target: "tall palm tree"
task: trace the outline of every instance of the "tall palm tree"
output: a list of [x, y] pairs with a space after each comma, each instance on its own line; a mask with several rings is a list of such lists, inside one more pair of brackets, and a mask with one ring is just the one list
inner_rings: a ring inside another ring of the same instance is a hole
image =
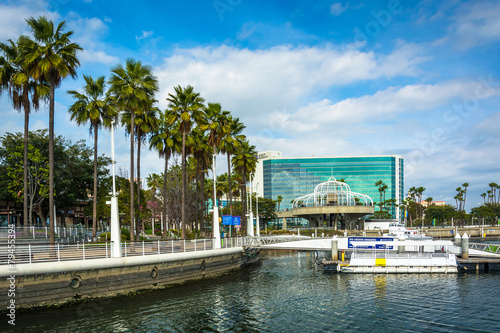
[[228, 178], [229, 190], [229, 199], [230, 215], [232, 215], [232, 183], [231, 166], [230, 162], [231, 160], [231, 156], [236, 150], [239, 144], [247, 138], [242, 134], [243, 129], [246, 128], [244, 124], [240, 122], [239, 118], [233, 118], [231, 115], [228, 119], [229, 127], [230, 127], [229, 132], [223, 139], [223, 150], [226, 154], [227, 158]]
[[257, 152], [254, 145], [250, 145], [248, 141], [243, 141], [238, 147], [235, 154], [232, 159], [232, 164], [236, 171], [241, 175], [242, 179], [241, 188], [242, 186], [242, 223], [241, 228], [243, 234], [246, 234], [246, 193], [246, 189], [247, 179], [255, 172], [257, 161]]
[[468, 185], [469, 187], [469, 183], [463, 183], [462, 185], [464, 189], [463, 204], [463, 210], [465, 211], [466, 196]]
[[33, 39], [27, 38], [20, 38], [20, 44], [23, 50], [25, 60], [31, 65], [36, 64], [36, 66], [30, 66], [30, 75], [41, 82], [47, 82], [49, 86], [49, 210], [50, 244], [55, 244], [55, 235], [54, 228], [55, 224], [54, 205], [54, 131], [55, 95], [55, 88], [59, 86], [62, 80], [68, 76], [75, 78], [77, 77], [76, 69], [80, 64], [77, 56], [77, 52], [83, 50], [77, 43], [71, 42], [72, 31], [64, 32], [65, 28], [65, 21], [61, 22], [55, 27], [53, 22], [48, 19], [43, 15], [36, 19], [32, 17], [26, 20], [31, 31]]
[[203, 113], [203, 106], [204, 100], [199, 93], [195, 92], [193, 87], [189, 85], [183, 89], [180, 85], [174, 88], [175, 94], [169, 93], [167, 100], [170, 104], [168, 106], [170, 110], [169, 115], [169, 121], [172, 125], [175, 122], [179, 122], [180, 128], [182, 135], [182, 182], [181, 197], [181, 214], [182, 232], [181, 237], [185, 240], [186, 232], [185, 208], [186, 202], [186, 134], [190, 131], [192, 124], [198, 122], [202, 119]]
[[150, 149], [156, 150], [159, 154], [159, 156], [164, 158], [163, 191], [163, 203], [162, 208], [163, 216], [164, 230], [167, 230], [167, 205], [166, 201], [167, 185], [168, 162], [171, 156], [176, 152], [180, 151], [181, 144], [181, 138], [178, 127], [168, 122], [168, 112], [160, 112], [158, 121], [158, 125], [152, 132], [149, 140], [150, 144]]
[[134, 221], [134, 161], [135, 115], [140, 113], [154, 98], [154, 94], [159, 90], [157, 78], [152, 74], [152, 70], [150, 66], [144, 65], [139, 61], [132, 59], [127, 59], [124, 67], [120, 64], [116, 65], [111, 71], [112, 75], [109, 81], [111, 94], [115, 97], [118, 106], [121, 110], [130, 111], [129, 131], [130, 135], [130, 150], [131, 154], [130, 161], [130, 207], [131, 239], [135, 240], [135, 234], [133, 229]]
[[39, 107], [39, 103], [40, 97], [46, 95], [46, 86], [38, 84], [30, 75], [30, 67], [35, 66], [35, 62], [28, 64], [24, 58], [18, 44], [9, 39], [7, 44], [0, 43], [0, 50], [3, 56], [0, 56], [0, 95], [5, 88], [7, 90], [12, 100], [14, 109], [24, 112], [24, 141], [23, 174], [23, 225], [28, 226], [28, 152], [29, 119], [32, 105], [36, 111]]
[[205, 181], [205, 177], [212, 162], [212, 150], [208, 143], [207, 135], [204, 132], [200, 127], [196, 127], [191, 133], [191, 140], [192, 144], [189, 149], [196, 162], [196, 178], [198, 186], [197, 198], [198, 216], [198, 224], [201, 232], [204, 233], [203, 217], [205, 197], [204, 193]]
[[[148, 134], [158, 126], [158, 114], [160, 110], [156, 107], [153, 107], [154, 100], [149, 100], [144, 105], [144, 109], [134, 117], [135, 122], [134, 129], [137, 142], [137, 177], [136, 181], [138, 191], [140, 194], [141, 186], [140, 160], [142, 143], [146, 140]], [[122, 123], [125, 123], [127, 127], [127, 131], [130, 135], [131, 111], [126, 111], [122, 113]], [[137, 195], [137, 208], [140, 209], [140, 195]], [[136, 236], [139, 231], [139, 222], [136, 225]], [[139, 213], [137, 211], [136, 221], [139, 221]]]
[[76, 100], [69, 108], [68, 112], [71, 114], [71, 120], [75, 121], [79, 125], [90, 124], [89, 132], [94, 135], [94, 169], [93, 192], [93, 235], [94, 241], [96, 240], [97, 222], [97, 189], [98, 187], [97, 178], [98, 132], [99, 128], [110, 128], [112, 122], [116, 117], [117, 113], [112, 104], [111, 100], [106, 94], [106, 85], [104, 76], [100, 76], [95, 80], [90, 76], [84, 75], [85, 84], [82, 93], [73, 90], [66, 92]]

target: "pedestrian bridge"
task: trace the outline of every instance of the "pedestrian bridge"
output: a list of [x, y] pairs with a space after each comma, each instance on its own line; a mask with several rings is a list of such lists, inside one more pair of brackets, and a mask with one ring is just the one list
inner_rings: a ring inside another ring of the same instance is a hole
[[374, 205], [372, 199], [366, 195], [352, 191], [347, 183], [338, 181], [332, 176], [328, 181], [317, 185], [313, 193], [296, 198], [293, 202], [291, 210], [277, 212], [277, 217], [283, 219], [284, 226], [286, 226], [286, 219], [296, 217], [304, 218], [309, 221], [311, 227], [321, 227], [325, 225], [338, 230], [340, 224], [342, 229], [347, 229], [352, 230], [357, 225], [360, 230], [364, 227], [359, 224], [359, 219], [363, 217], [374, 213]]

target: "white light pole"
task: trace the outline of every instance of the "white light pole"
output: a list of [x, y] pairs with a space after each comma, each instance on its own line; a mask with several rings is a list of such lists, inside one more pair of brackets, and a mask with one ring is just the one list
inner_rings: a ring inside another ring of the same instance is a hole
[[[252, 185], [252, 181], [250, 178], [250, 196], [249, 205], [250, 209], [249, 214], [249, 222], [247, 225], [247, 235], [253, 237], [254, 235], [253, 217], [252, 206], [252, 189], [253, 191]], [[245, 185], [246, 187], [246, 184]]]
[[114, 153], [114, 120], [112, 120], [111, 129], [111, 147], [112, 169], [112, 187], [111, 208], [111, 219], [110, 228], [112, 247], [112, 257], [121, 257], [121, 233], [118, 216], [118, 199], [116, 194], [115, 177], [115, 162], [116, 164]]
[[[256, 193], [256, 236], [260, 237], [260, 227], [259, 216], [258, 199], [258, 190]], [[257, 185], [256, 183], [257, 189], [259, 184], [257, 183]]]
[[216, 157], [214, 153], [213, 156], [213, 192], [214, 196], [213, 205], [213, 225], [212, 229], [213, 237], [213, 243], [214, 241], [213, 248], [216, 249], [220, 249], [221, 247], [220, 235], [219, 226], [219, 219], [217, 202], [216, 197], [216, 177], [215, 173], [216, 167]]

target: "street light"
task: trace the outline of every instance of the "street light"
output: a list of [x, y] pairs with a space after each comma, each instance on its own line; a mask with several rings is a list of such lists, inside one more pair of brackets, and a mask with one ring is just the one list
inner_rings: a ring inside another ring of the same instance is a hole
[[[253, 219], [252, 204], [252, 189], [253, 191], [252, 185], [252, 181], [250, 178], [250, 198], [249, 203], [250, 207], [249, 214], [249, 223], [247, 223], [247, 235], [253, 237], [254, 235]], [[246, 187], [246, 184], [245, 185]]]
[[216, 195], [216, 177], [215, 173], [216, 167], [216, 156], [217, 155], [213, 154], [213, 193], [214, 197], [213, 204], [213, 227], [212, 229], [214, 242], [213, 247], [215, 249], [220, 249], [221, 247], [220, 235], [219, 226], [219, 218], [217, 202]]
[[[256, 220], [256, 236], [260, 237], [260, 229], [259, 216], [258, 199], [258, 190], [256, 193], [256, 215], [257, 213]], [[257, 183], [257, 185], [256, 183], [257, 189], [259, 184]]]
[[111, 125], [111, 147], [112, 169], [112, 186], [111, 209], [111, 219], [110, 228], [112, 247], [112, 257], [121, 257], [121, 232], [119, 223], [118, 212], [118, 199], [116, 194], [115, 183], [115, 162], [116, 164], [114, 153], [114, 122], [116, 121], [112, 120]]

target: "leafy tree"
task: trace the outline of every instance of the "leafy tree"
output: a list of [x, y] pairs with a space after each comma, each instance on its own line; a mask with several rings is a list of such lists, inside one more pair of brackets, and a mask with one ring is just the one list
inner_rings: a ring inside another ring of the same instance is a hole
[[32, 217], [33, 215], [33, 210], [38, 208], [41, 203], [48, 198], [48, 159], [35, 147], [29, 144], [28, 151], [28, 163], [27, 167], [28, 175], [28, 182], [27, 191], [24, 193], [24, 180], [22, 176], [25, 170], [23, 161], [24, 149], [23, 139], [20, 133], [15, 134], [7, 133], [1, 139], [0, 158], [5, 168], [5, 172], [6, 180], [5, 184], [12, 197], [17, 201], [24, 202], [24, 197], [28, 198], [28, 205], [29, 211], [27, 217], [29, 222], [23, 226], [33, 225]]
[[432, 205], [427, 207], [426, 211], [425, 218], [427, 224], [431, 224], [435, 218], [437, 225], [445, 225], [450, 223], [451, 218], [455, 216], [456, 210], [453, 206], [449, 205], [440, 206]]

